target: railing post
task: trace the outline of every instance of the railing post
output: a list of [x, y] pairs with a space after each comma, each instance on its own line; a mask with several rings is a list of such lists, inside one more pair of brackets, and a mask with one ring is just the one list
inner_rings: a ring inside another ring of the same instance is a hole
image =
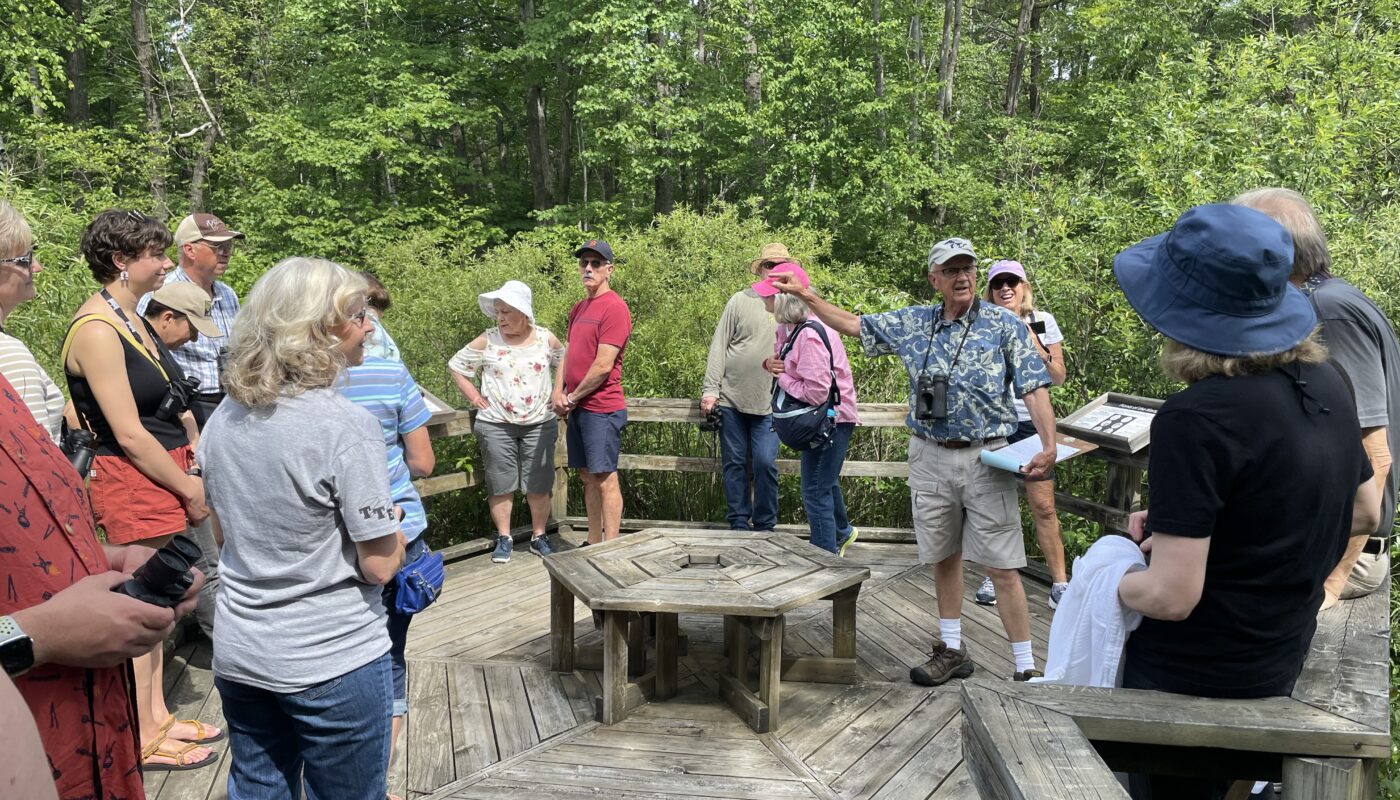
[[557, 524], [567, 516], [568, 500], [567, 444], [566, 425], [565, 420], [561, 418], [557, 422], [558, 429], [554, 454], [555, 473], [551, 499], [551, 520]]

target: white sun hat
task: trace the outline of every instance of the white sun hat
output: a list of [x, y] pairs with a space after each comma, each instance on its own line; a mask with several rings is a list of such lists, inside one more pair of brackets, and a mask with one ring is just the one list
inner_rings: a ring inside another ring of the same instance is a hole
[[532, 325], [536, 324], [532, 307], [532, 292], [529, 286], [520, 281], [512, 280], [503, 284], [501, 288], [495, 291], [479, 294], [479, 305], [483, 313], [494, 320], [498, 316], [493, 302], [498, 299], [526, 316]]

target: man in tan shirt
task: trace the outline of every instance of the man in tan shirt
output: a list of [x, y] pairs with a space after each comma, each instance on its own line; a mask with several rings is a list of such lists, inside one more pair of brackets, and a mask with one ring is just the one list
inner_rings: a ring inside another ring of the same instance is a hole
[[[701, 410], [707, 414], [718, 407], [722, 425], [719, 435], [721, 445], [724, 493], [728, 507], [727, 521], [732, 530], [772, 530], [777, 522], [778, 489], [776, 461], [779, 442], [770, 420], [772, 376], [763, 369], [763, 361], [773, 355], [776, 325], [760, 298], [748, 287], [734, 294], [727, 302], [712, 339], [702, 387]], [[763, 247], [759, 256], [750, 263], [750, 271], [762, 280], [777, 263], [792, 261], [784, 244], [771, 242]]]

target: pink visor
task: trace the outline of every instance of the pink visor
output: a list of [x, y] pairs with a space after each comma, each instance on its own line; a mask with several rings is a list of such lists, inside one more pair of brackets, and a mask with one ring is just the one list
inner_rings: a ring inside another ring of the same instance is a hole
[[804, 269], [798, 264], [794, 262], [786, 262], [776, 265], [765, 279], [754, 283], [751, 287], [759, 297], [773, 297], [781, 292], [773, 284], [774, 277], [784, 274], [792, 274], [798, 283], [804, 288], [810, 287], [810, 280]]

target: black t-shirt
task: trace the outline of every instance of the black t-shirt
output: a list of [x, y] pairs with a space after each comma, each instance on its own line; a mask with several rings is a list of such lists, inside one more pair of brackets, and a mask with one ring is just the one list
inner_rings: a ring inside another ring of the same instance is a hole
[[1355, 491], [1373, 473], [1362, 449], [1355, 407], [1340, 374], [1329, 364], [1284, 367], [1306, 383], [1301, 387], [1283, 370], [1237, 377], [1210, 376], [1168, 399], [1153, 421], [1149, 467], [1150, 531], [1210, 540], [1202, 597], [1192, 613], [1180, 623], [1146, 619], [1127, 641], [1127, 655], [1133, 670], [1167, 691], [1216, 697], [1253, 697], [1284, 694], [1300, 672], [1322, 600], [1322, 583], [1341, 557], [1349, 535]]
[[[164, 375], [143, 348], [120, 334], [127, 376], [142, 427], [154, 437], [164, 449], [170, 450], [189, 444], [188, 436], [179, 417], [162, 418], [156, 414], [170, 389], [170, 381], [183, 377], [183, 372], [148, 323], [141, 319], [141, 335], [155, 342], [159, 352]], [[86, 379], [65, 371], [73, 403], [80, 416], [95, 435], [94, 451], [98, 455], [125, 456]], [[115, 328], [115, 324], [104, 318], [103, 322]]]

